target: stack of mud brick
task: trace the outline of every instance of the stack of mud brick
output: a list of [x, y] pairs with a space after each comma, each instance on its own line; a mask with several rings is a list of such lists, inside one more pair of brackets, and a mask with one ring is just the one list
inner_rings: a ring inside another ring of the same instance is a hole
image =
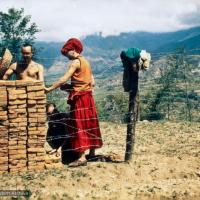
[[45, 153], [44, 146], [47, 128], [46, 123], [46, 96], [44, 93], [44, 89], [43, 82], [37, 81], [0, 81], [0, 147], [1, 145], [0, 154], [0, 173], [7, 172], [22, 172], [28, 170], [35, 170], [44, 169], [45, 165]]

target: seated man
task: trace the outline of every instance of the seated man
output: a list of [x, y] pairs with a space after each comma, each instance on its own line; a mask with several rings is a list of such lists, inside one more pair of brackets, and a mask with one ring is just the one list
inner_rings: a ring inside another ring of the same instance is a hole
[[27, 44], [27, 45], [22, 46], [21, 50], [22, 54], [22, 61], [13, 63], [8, 69], [5, 73], [3, 77], [3, 80], [8, 80], [10, 76], [14, 73], [16, 74], [17, 81], [18, 80], [38, 80], [43, 81], [44, 79], [43, 71], [44, 71], [43, 67], [42, 65], [37, 63], [32, 60], [33, 55], [33, 51], [32, 46]]

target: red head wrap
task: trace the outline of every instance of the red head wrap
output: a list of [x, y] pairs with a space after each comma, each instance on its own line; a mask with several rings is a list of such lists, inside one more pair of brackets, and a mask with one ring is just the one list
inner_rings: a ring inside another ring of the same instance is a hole
[[61, 53], [64, 55], [66, 55], [67, 52], [71, 50], [75, 50], [76, 52], [80, 54], [81, 53], [83, 49], [83, 45], [82, 45], [81, 41], [75, 38], [72, 38], [70, 39], [66, 42], [61, 50]]

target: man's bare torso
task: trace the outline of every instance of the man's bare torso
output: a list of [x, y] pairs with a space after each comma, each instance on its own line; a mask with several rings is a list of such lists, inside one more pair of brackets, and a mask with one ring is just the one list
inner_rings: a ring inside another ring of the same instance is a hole
[[28, 65], [23, 63], [14, 63], [12, 67], [11, 67], [16, 74], [17, 76], [17, 80], [39, 80], [39, 71], [41, 70], [42, 66], [39, 64], [33, 61], [31, 61]]

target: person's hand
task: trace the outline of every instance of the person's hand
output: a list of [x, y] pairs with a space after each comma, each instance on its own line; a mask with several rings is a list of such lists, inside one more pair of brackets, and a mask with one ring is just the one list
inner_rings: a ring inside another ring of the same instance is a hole
[[72, 90], [72, 85], [67, 83], [64, 84], [60, 86], [60, 90], [64, 91], [69, 92]]
[[47, 88], [45, 86], [44, 91], [45, 89], [45, 94], [49, 93], [51, 91], [49, 86], [49, 88]]
[[60, 157], [61, 155], [61, 148], [63, 147], [59, 147], [56, 151], [56, 157]]

